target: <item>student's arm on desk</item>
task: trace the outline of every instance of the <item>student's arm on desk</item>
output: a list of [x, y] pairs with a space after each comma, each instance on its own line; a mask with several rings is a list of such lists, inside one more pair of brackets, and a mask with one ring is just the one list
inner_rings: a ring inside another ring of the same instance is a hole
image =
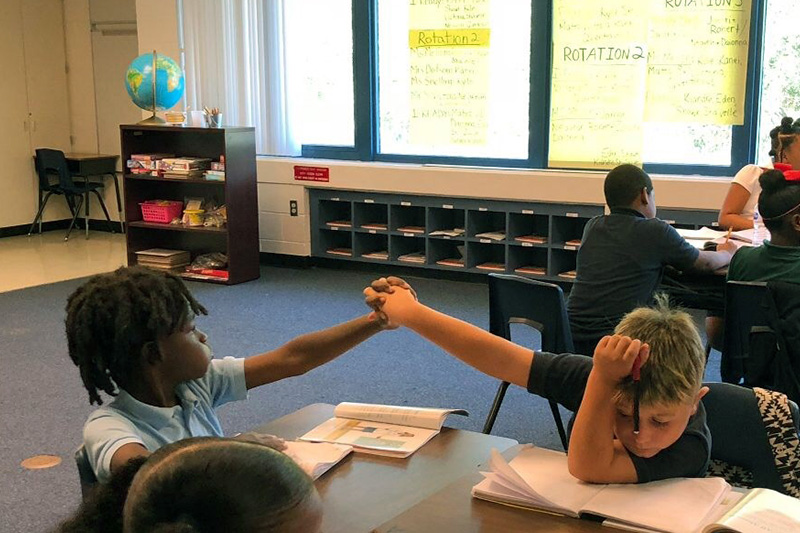
[[716, 251], [709, 251], [701, 250], [695, 262], [692, 267], [692, 271], [703, 272], [714, 272], [727, 266], [730, 262], [737, 248], [735, 243], [729, 241], [718, 245]]
[[394, 289], [392, 293], [375, 291], [372, 287], [364, 290], [366, 303], [377, 312], [386, 316], [391, 324], [403, 325], [407, 327], [467, 364], [486, 374], [526, 388], [534, 353], [527, 349], [475, 326], [430, 308], [418, 302], [410, 290], [402, 289]]
[[581, 404], [576, 415], [567, 455], [569, 472], [580, 480], [591, 483], [634, 483], [638, 481], [638, 476], [629, 452], [615, 436], [614, 427], [617, 406], [614, 399], [617, 389], [617, 383], [631, 372], [635, 359], [640, 356], [643, 365], [649, 356], [649, 346], [626, 336], [605, 336], [598, 344], [594, 354], [594, 364], [590, 374]]

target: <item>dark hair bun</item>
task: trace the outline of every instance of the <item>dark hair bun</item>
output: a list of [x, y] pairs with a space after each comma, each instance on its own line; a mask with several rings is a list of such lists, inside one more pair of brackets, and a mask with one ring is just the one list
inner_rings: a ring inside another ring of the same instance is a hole
[[786, 187], [787, 183], [783, 174], [780, 170], [770, 169], [764, 172], [759, 178], [759, 183], [764, 193], [771, 194], [778, 191]]
[[792, 118], [787, 116], [782, 118], [780, 128], [780, 132], [785, 134], [789, 134], [793, 133], [793, 122], [794, 122]]

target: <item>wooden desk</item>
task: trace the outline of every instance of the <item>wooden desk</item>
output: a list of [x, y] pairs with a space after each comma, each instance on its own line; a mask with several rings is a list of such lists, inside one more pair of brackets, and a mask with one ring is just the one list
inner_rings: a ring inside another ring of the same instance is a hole
[[[103, 177], [108, 176], [112, 177], [114, 185], [119, 219], [124, 233], [121, 198], [118, 178], [116, 170], [116, 166], [119, 155], [88, 153], [65, 153], [65, 157], [67, 161], [68, 168], [73, 175], [83, 177], [88, 180], [90, 177], [97, 176]], [[88, 199], [87, 197], [86, 214], [86, 231], [88, 236]]]
[[[409, 458], [401, 459], [364, 454], [353, 453], [315, 482], [324, 504], [323, 532], [328, 533], [352, 533], [367, 532], [393, 517], [405, 511], [460, 477], [477, 471], [478, 465], [488, 460], [491, 448], [503, 451], [518, 443], [511, 439], [445, 427], [439, 434]], [[255, 431], [273, 434], [286, 438], [296, 438], [332, 416], [334, 406], [327, 404], [313, 404], [267, 424], [257, 427]], [[455, 531], [450, 527], [439, 531]]]
[[613, 529], [605, 528], [598, 522], [582, 519], [576, 519], [522, 509], [475, 499], [471, 495], [471, 488], [483, 478], [479, 473], [473, 473], [459, 479], [373, 530], [377, 533], [440, 533], [453, 531], [461, 533], [498, 532], [529, 532], [538, 531], [552, 533], [586, 533], [603, 531], [607, 533]]

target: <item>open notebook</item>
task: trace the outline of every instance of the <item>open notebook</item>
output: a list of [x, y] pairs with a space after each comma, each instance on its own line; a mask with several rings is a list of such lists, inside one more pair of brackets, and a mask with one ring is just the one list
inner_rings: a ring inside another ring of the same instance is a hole
[[639, 531], [650, 531], [670, 533], [690, 533], [698, 531], [720, 513], [731, 488], [722, 478], [680, 478], [644, 484], [606, 485], [584, 483], [569, 475], [565, 453], [534, 447], [526, 447], [509, 463], [494, 449], [489, 462], [490, 472], [481, 472], [486, 478], [472, 488], [472, 495], [477, 498], [508, 505], [557, 513], [576, 518], [590, 515], [613, 519], [606, 524]]

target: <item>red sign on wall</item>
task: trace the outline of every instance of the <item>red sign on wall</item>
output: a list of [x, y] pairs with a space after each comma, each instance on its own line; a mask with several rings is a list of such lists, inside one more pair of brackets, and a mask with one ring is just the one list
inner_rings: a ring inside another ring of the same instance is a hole
[[329, 167], [299, 166], [295, 165], [294, 168], [294, 179], [297, 180], [308, 181], [329, 182]]

